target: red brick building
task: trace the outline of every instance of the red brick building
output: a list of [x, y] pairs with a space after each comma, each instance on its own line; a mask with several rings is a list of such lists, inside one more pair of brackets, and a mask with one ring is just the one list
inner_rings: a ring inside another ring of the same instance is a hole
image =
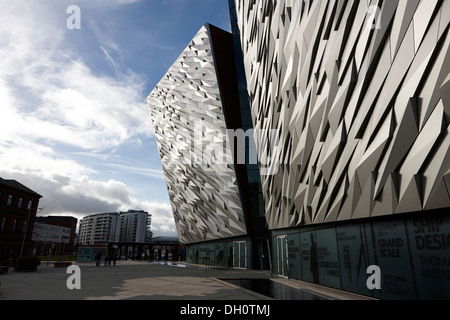
[[14, 259], [18, 257], [30, 255], [32, 247], [31, 240], [33, 227], [39, 202], [42, 196], [20, 183], [14, 180], [7, 180], [0, 178], [0, 264], [10, 258]]

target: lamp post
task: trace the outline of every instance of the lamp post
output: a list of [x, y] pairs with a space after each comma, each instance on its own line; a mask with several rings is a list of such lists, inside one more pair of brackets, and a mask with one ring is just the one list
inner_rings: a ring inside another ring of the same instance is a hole
[[[24, 235], [21, 249], [20, 256], [21, 257], [22, 257], [27, 235], [28, 230], [28, 226], [30, 221], [31, 216], [32, 206], [34, 202], [34, 198], [33, 197], [30, 204], [29, 202], [28, 211], [28, 217], [26, 223]], [[53, 202], [49, 204], [43, 208], [37, 208], [36, 211], [36, 216], [37, 218], [38, 213], [37, 211], [40, 210], [39, 213], [40, 213], [49, 206], [53, 204], [54, 202], [53, 200]]]
[[26, 223], [24, 235], [21, 249], [20, 253], [20, 257], [22, 257], [25, 244], [27, 234], [28, 230], [28, 226], [30, 221], [31, 211], [32, 206], [34, 202], [34, 198], [33, 197], [30, 204], [29, 202], [28, 211], [28, 217]]

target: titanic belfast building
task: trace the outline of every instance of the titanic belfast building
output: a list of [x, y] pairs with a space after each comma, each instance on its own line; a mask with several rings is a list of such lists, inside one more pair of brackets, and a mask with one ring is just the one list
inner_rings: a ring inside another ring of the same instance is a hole
[[[270, 269], [272, 274], [381, 299], [450, 299], [450, 0], [338, 1], [230, 0], [231, 34], [208, 24], [204, 25], [147, 99], [159, 148], [180, 241], [187, 244], [187, 262], [237, 268]], [[378, 266], [376, 277], [371, 275], [372, 266]], [[368, 280], [377, 282], [378, 286], [371, 286]]]

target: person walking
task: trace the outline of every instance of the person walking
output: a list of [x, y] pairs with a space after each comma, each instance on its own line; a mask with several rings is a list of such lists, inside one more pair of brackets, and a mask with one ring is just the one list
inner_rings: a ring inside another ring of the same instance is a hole
[[109, 258], [107, 254], [105, 257], [104, 264], [104, 266], [107, 266], [108, 264], [108, 259], [109, 261], [108, 257]]
[[100, 266], [101, 256], [102, 256], [101, 253], [102, 252], [98, 252], [96, 256], [95, 255], [96, 265], [98, 267]]

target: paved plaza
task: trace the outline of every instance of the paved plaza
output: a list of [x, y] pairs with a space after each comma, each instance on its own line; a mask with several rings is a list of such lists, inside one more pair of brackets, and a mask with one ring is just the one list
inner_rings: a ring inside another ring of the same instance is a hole
[[[42, 263], [37, 272], [14, 272], [12, 267], [8, 273], [0, 275], [0, 300], [199, 300], [264, 301], [277, 299], [226, 281], [233, 279], [269, 280], [283, 287], [296, 288], [315, 295], [310, 299], [339, 300], [356, 300], [365, 298], [338, 291], [281, 278], [272, 278], [269, 271], [263, 271], [228, 269], [213, 269], [185, 264], [126, 261], [118, 261], [116, 266], [103, 266], [97, 267], [91, 263], [77, 264], [80, 268], [80, 281], [81, 289], [68, 290], [67, 281], [72, 274], [67, 273], [67, 268], [54, 268], [52, 264]], [[285, 294], [281, 299], [290, 299]]]

